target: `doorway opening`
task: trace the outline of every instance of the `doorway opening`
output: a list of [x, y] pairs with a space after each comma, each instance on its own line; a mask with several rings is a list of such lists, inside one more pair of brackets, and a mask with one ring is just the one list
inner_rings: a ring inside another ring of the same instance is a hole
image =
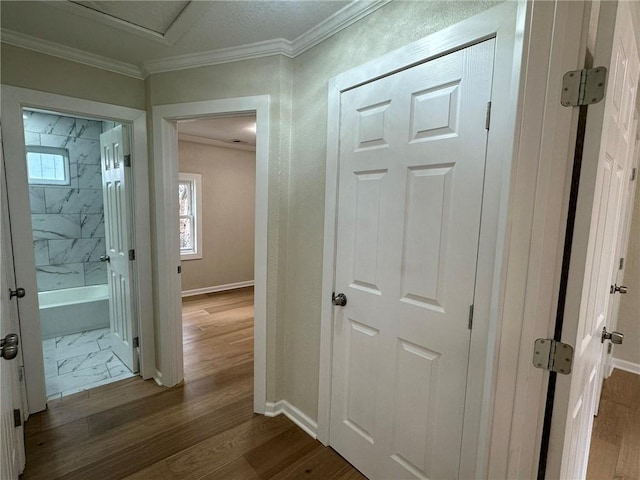
[[136, 369], [126, 365], [112, 349], [111, 311], [116, 310], [109, 286], [105, 226], [109, 221], [105, 215], [100, 135], [118, 126], [116, 122], [27, 108], [22, 111], [25, 140], [25, 157], [32, 229], [47, 401], [133, 376]]
[[252, 387], [253, 368], [254, 292], [256, 156], [256, 115], [241, 115], [209, 117], [178, 121], [178, 191], [183, 335], [184, 375], [186, 383], [214, 373], [231, 370], [244, 372], [248, 392]]

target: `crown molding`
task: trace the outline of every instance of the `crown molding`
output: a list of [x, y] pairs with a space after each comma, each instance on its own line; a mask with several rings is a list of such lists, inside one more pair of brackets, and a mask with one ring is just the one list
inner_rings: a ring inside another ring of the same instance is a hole
[[245, 60], [281, 54], [286, 56], [291, 57], [290, 53], [291, 49], [290, 42], [284, 39], [274, 39], [240, 46], [214, 50], [205, 52], [167, 57], [154, 60], [148, 60], [143, 62], [144, 69], [147, 73], [152, 74], [219, 64], [228, 63], [241, 60]]
[[94, 54], [88, 52], [41, 39], [6, 29], [2, 29], [0, 33], [1, 42], [18, 47], [42, 53], [94, 67], [132, 77], [138, 79], [144, 79], [145, 76], [141, 69], [135, 65]]
[[301, 35], [291, 42], [291, 57], [294, 57], [315, 46], [384, 6], [393, 0], [376, 0], [370, 1], [356, 0], [335, 13], [322, 22]]
[[252, 145], [238, 143], [231, 143], [212, 139], [203, 137], [179, 133], [178, 136], [178, 140], [187, 142], [203, 144], [217, 147], [240, 150], [251, 151], [256, 152], [256, 147]]
[[[289, 58], [294, 58], [382, 7], [393, 0], [356, 0], [335, 13], [313, 28], [291, 41], [282, 38], [204, 52], [153, 59], [144, 61], [141, 67], [44, 40], [9, 30], [2, 29], [2, 42], [84, 64], [144, 80], [146, 75], [227, 63], [276, 55], [283, 55]], [[198, 15], [205, 2], [192, 2], [194, 7], [182, 13], [170, 28], [165, 36], [153, 32], [156, 40], [169, 44], [169, 39], [176, 41], [191, 24], [192, 20]], [[107, 16], [110, 20], [103, 20], [100, 22], [132, 32], [143, 30], [147, 33], [137, 33], [148, 38], [151, 31], [99, 13], [69, 2], [49, 2], [74, 13], [85, 10], [84, 16], [95, 18]]]
[[382, 7], [393, 0], [376, 0], [370, 1], [358, 0], [349, 4], [294, 40], [290, 41], [282, 38], [239, 46], [198, 53], [168, 57], [142, 62], [145, 72], [151, 74], [208, 66], [275, 55], [282, 55], [293, 58], [313, 47]]

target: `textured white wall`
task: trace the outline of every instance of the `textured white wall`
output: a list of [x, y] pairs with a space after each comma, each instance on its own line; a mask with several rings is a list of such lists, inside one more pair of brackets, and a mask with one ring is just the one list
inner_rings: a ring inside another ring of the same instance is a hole
[[182, 291], [254, 280], [255, 170], [255, 152], [213, 146], [189, 142], [179, 141], [178, 148], [179, 171], [186, 173], [197, 173], [202, 175], [202, 214], [203, 232], [202, 259], [182, 261]]
[[293, 109], [287, 252], [287, 291], [284, 322], [283, 393], [285, 398], [313, 418], [317, 418], [317, 408], [319, 373], [319, 347], [321, 302], [330, 300], [321, 298], [325, 172], [327, 132], [327, 88], [329, 79], [343, 72], [487, 9], [499, 2], [402, 1], [390, 3], [340, 33], [294, 59]]

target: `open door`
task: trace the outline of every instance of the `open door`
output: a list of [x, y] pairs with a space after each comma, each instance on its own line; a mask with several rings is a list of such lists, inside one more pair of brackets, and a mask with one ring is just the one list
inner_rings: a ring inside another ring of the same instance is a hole
[[0, 224], [0, 337], [4, 345], [2, 357], [0, 361], [0, 478], [10, 480], [17, 479], [24, 469], [25, 463], [23, 422], [23, 413], [20, 386], [18, 380], [18, 372], [19, 350], [12, 353], [10, 345], [15, 342], [16, 336], [11, 339], [8, 335], [15, 334], [19, 335], [19, 327], [17, 317], [17, 295], [9, 294], [10, 290], [15, 292], [14, 271], [10, 245], [6, 184], [2, 147], [2, 140], [0, 135], [0, 211], [1, 215]]
[[562, 341], [574, 346], [574, 362], [572, 375], [558, 377], [553, 410], [550, 444], [548, 450], [549, 462], [545, 478], [565, 478], [578, 479], [585, 478], [594, 416], [597, 412], [598, 399], [602, 380], [603, 359], [610, 340], [606, 332], [611, 330], [610, 317], [612, 300], [618, 293], [613, 284], [618, 264], [617, 245], [623, 220], [623, 198], [630, 179], [634, 138], [633, 131], [633, 116], [640, 66], [628, 2], [602, 2], [598, 7], [599, 20], [594, 55], [594, 66], [606, 66], [608, 70], [605, 103], [590, 106], [587, 119], [570, 263]]
[[136, 253], [132, 249], [131, 192], [131, 160], [129, 138], [129, 132], [125, 126], [120, 125], [100, 135], [101, 161], [105, 216], [106, 254], [101, 260], [107, 262], [107, 272], [109, 289], [110, 321], [113, 351], [133, 373], [138, 372], [139, 366], [137, 324], [135, 320], [133, 261]]

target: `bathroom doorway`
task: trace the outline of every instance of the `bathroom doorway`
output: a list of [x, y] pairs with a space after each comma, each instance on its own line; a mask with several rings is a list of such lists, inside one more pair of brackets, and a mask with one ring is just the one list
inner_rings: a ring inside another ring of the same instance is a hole
[[112, 348], [113, 338], [110, 323], [110, 292], [107, 275], [109, 258], [106, 253], [105, 214], [101, 158], [100, 135], [117, 127], [116, 122], [76, 117], [52, 112], [24, 108], [23, 117], [30, 207], [45, 374], [47, 401], [133, 376], [135, 371], [127, 367]]

